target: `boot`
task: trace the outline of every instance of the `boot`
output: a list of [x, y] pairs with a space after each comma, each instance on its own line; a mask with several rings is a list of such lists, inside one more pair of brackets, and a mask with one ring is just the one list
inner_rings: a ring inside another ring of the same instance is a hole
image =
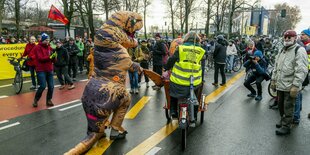
[[290, 128], [286, 127], [283, 126], [283, 127], [275, 131], [276, 135], [286, 135], [290, 134]]
[[47, 100], [46, 105], [47, 106], [54, 106], [53, 102], [51, 100]]
[[257, 95], [259, 96], [255, 97], [256, 102], [257, 101], [261, 101], [262, 100], [262, 96], [261, 95]]
[[34, 101], [32, 105], [34, 106], [32, 107], [37, 107], [38, 105], [38, 100], [34, 99]]
[[119, 132], [119, 131], [112, 128], [111, 131], [110, 136], [110, 140], [123, 139], [125, 138], [127, 133], [129, 132], [125, 131], [122, 133]]
[[248, 97], [255, 97], [256, 95], [256, 93], [251, 93], [246, 96]]

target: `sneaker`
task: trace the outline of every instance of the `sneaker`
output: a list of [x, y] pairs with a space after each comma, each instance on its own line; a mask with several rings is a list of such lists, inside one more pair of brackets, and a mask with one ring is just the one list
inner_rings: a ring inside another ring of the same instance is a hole
[[220, 86], [225, 86], [226, 84], [227, 83], [224, 83], [220, 84]]
[[134, 90], [132, 89], [131, 88], [130, 93], [134, 93]]
[[275, 131], [276, 135], [286, 135], [290, 134], [290, 128], [286, 127], [282, 126], [284, 127], [282, 127], [279, 129]]
[[218, 85], [218, 83], [212, 83], [212, 85], [217, 87]]
[[293, 124], [298, 125], [299, 125], [299, 123], [300, 121], [296, 119], [293, 119]]
[[137, 94], [139, 93], [139, 91], [136, 87], [136, 89], [134, 89], [134, 93]]
[[125, 138], [127, 133], [129, 132], [125, 131], [122, 133], [121, 133], [118, 131], [112, 128], [111, 131], [110, 136], [110, 140], [123, 139]]
[[170, 114], [173, 120], [174, 119], [178, 119], [178, 114], [176, 110], [170, 110]]
[[77, 81], [76, 78], [71, 79], [74, 81]]
[[38, 105], [38, 101], [36, 100], [35, 99], [32, 105], [33, 107], [37, 107]]
[[261, 101], [262, 100], [262, 96], [260, 95], [259, 95], [255, 97], [256, 102], [257, 101]]
[[149, 88], [149, 85], [147, 81], [146, 83], [146, 87]]
[[59, 90], [61, 90], [65, 88], [65, 85], [61, 85], [59, 88]]
[[35, 90], [36, 88], [36, 86], [32, 85], [30, 88], [30, 90]]
[[246, 96], [248, 97], [256, 97], [256, 94], [252, 93], [251, 93]]
[[51, 100], [47, 100], [46, 105], [47, 106], [54, 106], [53, 102]]
[[75, 88], [75, 86], [73, 84], [71, 85], [66, 89], [71, 90]]

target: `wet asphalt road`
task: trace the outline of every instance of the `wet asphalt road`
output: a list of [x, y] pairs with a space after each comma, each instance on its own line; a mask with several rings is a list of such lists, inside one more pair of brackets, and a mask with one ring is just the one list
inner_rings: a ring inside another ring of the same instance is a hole
[[[305, 89], [303, 97], [303, 109], [301, 113], [301, 123], [293, 128], [291, 135], [287, 136], [281, 137], [275, 135], [275, 123], [280, 119], [278, 111], [269, 109], [269, 105], [273, 102], [267, 92], [267, 81], [263, 85], [263, 101], [257, 102], [251, 98], [246, 97], [247, 91], [242, 84], [244, 77], [241, 77], [214, 101], [210, 103], [204, 117], [204, 123], [196, 127], [189, 130], [187, 142], [187, 147], [185, 151], [181, 151], [181, 133], [178, 128], [170, 135], [166, 136], [161, 142], [154, 146], [159, 150], [156, 154], [165, 155], [169, 154], [173, 155], [186, 154], [204, 155], [209, 154], [216, 155], [237, 154], [292, 155], [292, 154], [305, 155], [310, 154], [310, 120], [306, 117], [310, 110], [310, 87]], [[28, 155], [36, 154], [49, 155], [62, 154], [70, 149], [86, 136], [86, 129], [87, 125], [82, 106], [78, 106], [64, 111], [59, 110], [70, 105], [48, 110], [43, 110], [29, 114], [10, 119], [9, 122], [19, 122], [19, 125], [6, 129], [0, 130], [0, 155], [8, 154], [12, 155], [19, 154]], [[103, 154], [112, 155], [117, 155], [126, 154], [138, 145], [158, 131], [167, 123], [164, 113], [163, 106], [165, 101], [164, 90], [158, 92], [154, 91], [150, 88], [146, 89], [143, 83], [138, 95], [132, 95], [132, 103], [130, 109], [144, 96], [151, 96], [150, 100], [142, 109], [133, 120], [125, 119], [124, 126], [129, 132], [126, 139], [113, 142]], [[206, 73], [206, 83], [204, 89], [204, 94], [209, 94], [216, 90], [211, 84], [213, 77], [213, 71]], [[11, 87], [0, 88], [0, 96], [4, 95], [9, 96], [15, 95]], [[22, 93], [29, 93], [26, 88], [30, 87], [30, 83], [26, 84]], [[228, 80], [236, 74], [227, 74]], [[87, 78], [85, 75], [80, 75], [79, 80]], [[8, 124], [9, 123], [1, 123], [0, 128]], [[0, 85], [7, 84], [7, 82], [0, 81]], [[0, 98], [0, 109], [2, 100]], [[74, 105], [80, 103], [77, 101]]]

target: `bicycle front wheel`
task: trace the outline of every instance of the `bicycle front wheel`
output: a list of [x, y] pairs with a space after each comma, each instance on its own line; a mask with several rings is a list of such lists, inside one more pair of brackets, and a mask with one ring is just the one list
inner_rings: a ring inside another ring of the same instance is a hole
[[181, 144], [182, 143], [181, 147], [183, 151], [185, 150], [186, 146], [187, 132], [187, 128], [183, 128], [185, 129], [181, 129], [182, 134], [181, 139], [182, 137], [181, 142], [182, 140]]
[[23, 72], [17, 71], [15, 76], [13, 85], [15, 90], [15, 93], [18, 94], [21, 92], [23, 84], [23, 80], [22, 73]]
[[231, 69], [235, 72], [241, 71], [240, 70], [242, 66], [242, 64], [241, 59], [235, 59], [234, 63], [233, 64], [233, 69]]

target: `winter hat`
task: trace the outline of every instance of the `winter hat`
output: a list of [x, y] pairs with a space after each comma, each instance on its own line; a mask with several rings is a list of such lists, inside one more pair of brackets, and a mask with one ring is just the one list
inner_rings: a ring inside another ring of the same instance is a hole
[[255, 50], [254, 57], [257, 57], [262, 58], [263, 56], [262, 52], [259, 50], [257, 50], [256, 52]]
[[49, 39], [49, 37], [46, 33], [42, 33], [41, 36], [41, 40], [42, 42], [47, 39]]
[[157, 34], [156, 32], [155, 37], [157, 37], [161, 38], [160, 34], [158, 32]]
[[301, 32], [303, 33], [310, 37], [310, 28], [308, 29], [306, 29]]
[[219, 35], [215, 38], [217, 38], [217, 40], [225, 40], [224, 36], [223, 35]]

